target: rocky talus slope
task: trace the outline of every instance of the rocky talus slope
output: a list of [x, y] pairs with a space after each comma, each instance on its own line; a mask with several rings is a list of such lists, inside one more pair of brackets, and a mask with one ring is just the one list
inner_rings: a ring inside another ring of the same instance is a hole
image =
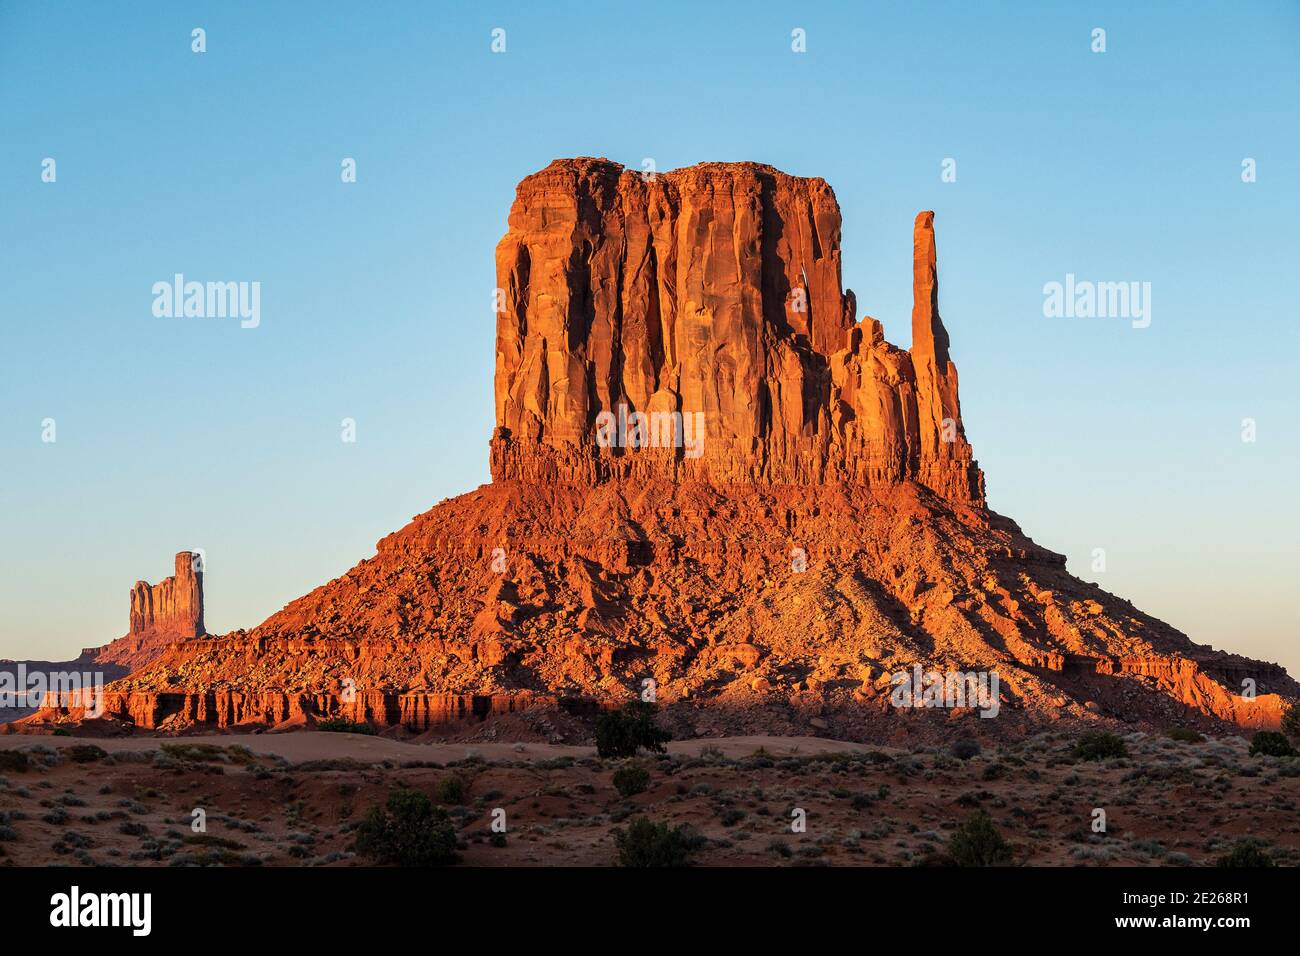
[[[177, 641], [108, 689], [107, 713], [144, 729], [286, 723], [335, 715], [418, 731], [466, 718], [555, 706], [581, 713], [653, 690], [678, 733], [816, 732], [860, 740], [962, 734], [1019, 734], [1050, 721], [1273, 726], [1300, 688], [1280, 667], [1210, 649], [1067, 571], [1063, 557], [1037, 545], [984, 503], [984, 480], [965, 438], [948, 335], [939, 315], [933, 215], [924, 211], [915, 220], [912, 348], [887, 344], [879, 321], [856, 317], [855, 295], [840, 290], [840, 211], [829, 185], [754, 164], [705, 164], [646, 179], [603, 159], [559, 160], [521, 182], [497, 256], [496, 428], [489, 444], [493, 483], [440, 504], [378, 543], [376, 554], [248, 631]], [[891, 704], [892, 676], [919, 664], [926, 671], [997, 674], [999, 716], [982, 720], [972, 707], [901, 709]], [[75, 710], [39, 719], [76, 719]]]

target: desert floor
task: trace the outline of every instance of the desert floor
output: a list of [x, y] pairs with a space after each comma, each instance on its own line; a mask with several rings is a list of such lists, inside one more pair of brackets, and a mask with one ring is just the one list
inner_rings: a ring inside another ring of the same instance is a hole
[[[461, 838], [462, 866], [610, 865], [618, 861], [613, 831], [638, 816], [690, 828], [695, 862], [702, 865], [916, 865], [941, 854], [953, 830], [979, 808], [986, 812], [1012, 846], [1016, 865], [1207, 865], [1245, 836], [1261, 841], [1280, 864], [1300, 863], [1300, 768], [1295, 760], [1248, 756], [1246, 740], [1231, 736], [1192, 744], [1135, 732], [1126, 738], [1130, 756], [1098, 762], [1074, 761], [1072, 736], [1050, 733], [960, 759], [938, 746], [910, 751], [810, 738], [738, 737], [670, 743], [667, 754], [637, 758], [651, 772], [648, 790], [625, 798], [613, 787], [612, 775], [625, 761], [597, 759], [593, 748], [539, 743], [415, 744], [359, 735], [307, 732], [169, 739], [0, 736], [0, 865], [366, 865], [352, 850], [356, 823], [397, 784], [435, 794], [441, 780], [455, 775], [466, 785], [463, 801], [446, 807]], [[493, 840], [490, 826], [496, 809], [504, 810], [507, 833]], [[1091, 832], [1097, 808], [1106, 813], [1106, 834]], [[797, 809], [806, 812], [806, 831], [792, 832]], [[204, 811], [206, 833], [192, 829], [195, 809]]]

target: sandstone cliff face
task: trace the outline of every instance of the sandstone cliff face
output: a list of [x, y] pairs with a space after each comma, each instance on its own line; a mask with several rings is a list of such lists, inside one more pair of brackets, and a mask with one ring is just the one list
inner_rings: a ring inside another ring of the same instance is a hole
[[154, 585], [139, 580], [130, 591], [129, 631], [127, 635], [96, 651], [82, 652], [92, 656], [96, 663], [137, 667], [154, 659], [171, 643], [193, 639], [206, 634], [203, 616], [203, 575], [200, 556], [187, 550], [175, 555], [175, 574]]
[[203, 615], [202, 573], [196, 555], [190, 552], [180, 552], [175, 557], [175, 574], [154, 586], [139, 580], [130, 593], [130, 635], [140, 635], [152, 630], [167, 631], [183, 638], [196, 637], [204, 633]]
[[[938, 309], [932, 213], [918, 215], [914, 231], [916, 299], [911, 353], [889, 346], [877, 321], [855, 322], [855, 297], [841, 291], [840, 208], [824, 180], [796, 178], [759, 164], [704, 164], [646, 179], [603, 159], [560, 160], [521, 182], [497, 256], [498, 304], [493, 479], [600, 481], [631, 476], [726, 482], [890, 484], [915, 479], [952, 500], [982, 502], [983, 482], [962, 428], [956, 378]], [[618, 420], [626, 441], [602, 443], [598, 429], [602, 412]], [[643, 449], [634, 433], [637, 415], [646, 415]]]

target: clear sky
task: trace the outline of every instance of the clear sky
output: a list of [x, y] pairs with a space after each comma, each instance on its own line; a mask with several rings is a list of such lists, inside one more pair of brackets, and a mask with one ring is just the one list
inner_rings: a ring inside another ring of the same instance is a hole
[[[376, 540], [439, 501], [487, 482], [493, 363], [493, 254], [518, 180], [559, 156], [604, 155], [638, 169], [647, 156], [662, 170], [709, 160], [754, 160], [830, 181], [844, 210], [844, 281], [897, 345], [909, 344], [911, 222], [918, 209], [936, 209], [942, 312], [951, 335], [968, 432], [987, 477], [989, 501], [1044, 545], [1068, 554], [1070, 569], [1210, 644], [1300, 667], [1297, 572], [1300, 385], [1295, 287], [1300, 244], [1300, 3], [603, 3], [589, 11], [564, 3], [0, 3], [0, 656], [64, 658], [126, 632], [129, 585], [169, 575], [177, 549], [207, 552], [207, 624], [214, 633], [251, 625], [372, 553]], [[154, 317], [152, 286], [180, 272], [193, 279], [261, 282], [261, 324]], [[1151, 321], [1044, 317], [1043, 286], [1070, 273], [1082, 280], [1151, 282]], [[357, 183], [341, 183], [342, 158], [357, 160]], [[206, 29], [207, 53], [191, 52], [192, 28]], [[356, 419], [357, 442], [340, 441], [342, 418]], [[506, 52], [491, 52], [493, 28], [506, 29]], [[791, 51], [792, 29], [806, 30], [806, 53]], [[1256, 420], [1257, 441], [1242, 442], [1242, 419]], [[956, 159], [957, 181], [940, 180], [944, 159]], [[44, 158], [56, 160], [56, 182], [41, 181]], [[1255, 159], [1257, 182], [1242, 182], [1244, 158]], [[1092, 571], [1093, 548], [1106, 549], [1106, 571]], [[1096, 27], [1106, 29], [1106, 52], [1091, 52]]]

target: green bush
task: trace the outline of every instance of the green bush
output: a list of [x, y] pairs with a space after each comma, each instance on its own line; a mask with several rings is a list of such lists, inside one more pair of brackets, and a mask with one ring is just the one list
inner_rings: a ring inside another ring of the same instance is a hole
[[619, 857], [619, 865], [625, 867], [681, 867], [689, 865], [693, 845], [686, 827], [671, 828], [666, 824], [653, 822], [643, 816], [632, 821], [627, 829], [615, 828], [614, 835]]
[[52, 731], [53, 736], [69, 737], [73, 736], [71, 732], [65, 728], [59, 727]]
[[1217, 858], [1215, 866], [1225, 868], [1256, 867], [1273, 867], [1277, 865], [1268, 853], [1257, 841], [1245, 839], [1237, 842], [1229, 853]]
[[1106, 732], [1085, 733], [1076, 743], [1072, 753], [1075, 759], [1086, 761], [1092, 761], [1123, 757], [1127, 756], [1127, 749], [1123, 740], [1116, 735]]
[[641, 701], [632, 701], [619, 710], [599, 715], [595, 728], [597, 752], [600, 757], [634, 757], [640, 748], [661, 753], [665, 751], [664, 744], [672, 738], [670, 733], [657, 726], [654, 721], [655, 705]]
[[74, 745], [63, 749], [62, 753], [68, 758], [75, 762], [82, 763], [98, 761], [107, 757], [107, 751], [95, 745], [85, 744], [83, 745]]
[[1300, 702], [1290, 704], [1284, 713], [1281, 723], [1281, 731], [1291, 737], [1300, 737]]
[[359, 723], [340, 718], [334, 718], [317, 723], [316, 729], [324, 732], [347, 733], [359, 734], [372, 736], [376, 735], [376, 730], [365, 723]]
[[627, 797], [643, 792], [648, 788], [651, 776], [647, 769], [637, 764], [627, 764], [614, 772], [612, 781], [614, 786], [622, 796]]
[[390, 791], [385, 807], [372, 807], [358, 827], [355, 848], [356, 852], [380, 862], [407, 867], [441, 866], [457, 862], [460, 858], [456, 852], [457, 837], [445, 811], [433, 804], [424, 793], [405, 787], [396, 787]]
[[27, 770], [30, 765], [26, 752], [14, 750], [0, 750], [0, 771], [11, 772], [22, 772]]
[[963, 822], [948, 841], [947, 854], [958, 867], [985, 867], [1010, 865], [1012, 857], [1011, 848], [998, 831], [990, 818], [982, 811], [976, 811]]
[[1205, 739], [1203, 735], [1193, 729], [1184, 727], [1175, 727], [1168, 730], [1167, 735], [1170, 739], [1181, 742], [1194, 743], [1202, 743]]
[[977, 756], [981, 753], [981, 746], [976, 740], [968, 738], [963, 738], [953, 742], [950, 747], [950, 754], [957, 759], [965, 761]]
[[1296, 752], [1284, 734], [1274, 731], [1259, 731], [1253, 736], [1249, 750], [1250, 756], [1258, 755], [1284, 757], [1294, 756]]
[[464, 780], [458, 776], [453, 775], [439, 779], [434, 788], [434, 798], [439, 804], [460, 805], [464, 803], [467, 789]]

